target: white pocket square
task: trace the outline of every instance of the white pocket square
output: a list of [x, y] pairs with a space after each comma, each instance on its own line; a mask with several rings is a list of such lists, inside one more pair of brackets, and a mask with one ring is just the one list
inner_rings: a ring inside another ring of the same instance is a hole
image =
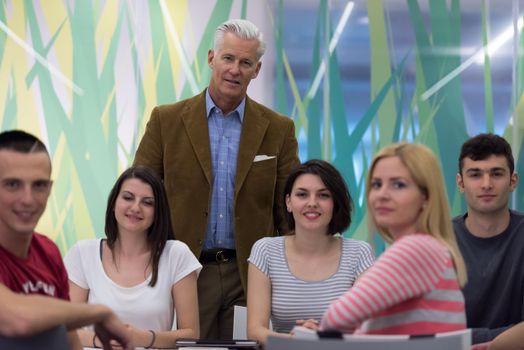
[[267, 160], [275, 158], [277, 156], [260, 155], [256, 155], [253, 161], [254, 162], [264, 161]]

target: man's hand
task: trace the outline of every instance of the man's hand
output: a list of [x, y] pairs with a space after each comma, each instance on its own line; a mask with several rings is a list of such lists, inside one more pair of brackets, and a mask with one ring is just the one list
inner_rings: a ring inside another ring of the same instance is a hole
[[491, 344], [491, 340], [490, 342], [481, 343], [472, 345], [471, 350], [487, 350], [490, 344]]
[[134, 349], [132, 342], [132, 334], [122, 322], [111, 312], [103, 321], [94, 324], [94, 329], [96, 334], [98, 338], [101, 342], [105, 350], [111, 350], [112, 346], [115, 342], [125, 350], [130, 350]]

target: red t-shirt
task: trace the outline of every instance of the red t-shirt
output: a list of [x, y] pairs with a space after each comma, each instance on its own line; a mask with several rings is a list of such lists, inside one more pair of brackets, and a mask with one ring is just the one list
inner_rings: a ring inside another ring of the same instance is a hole
[[47, 237], [34, 232], [30, 245], [27, 258], [21, 258], [12, 254], [0, 245], [0, 282], [14, 292], [26, 294], [40, 294], [62, 299], [69, 300], [69, 293], [68, 276], [59, 251], [56, 245]]

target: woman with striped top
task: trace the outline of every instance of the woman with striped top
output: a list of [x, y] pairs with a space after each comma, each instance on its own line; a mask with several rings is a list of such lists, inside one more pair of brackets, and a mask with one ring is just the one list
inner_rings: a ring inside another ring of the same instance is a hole
[[392, 244], [352, 288], [330, 305], [321, 322], [320, 329], [336, 329], [347, 333], [382, 334], [427, 334], [465, 329], [466, 325], [463, 296], [460, 289], [466, 279], [465, 267], [452, 230], [447, 197], [437, 159], [427, 147], [417, 144], [395, 144], [381, 150], [371, 164], [366, 183], [367, 203], [371, 229], [378, 231], [384, 239]]
[[[357, 277], [373, 263], [373, 254], [369, 245], [363, 242], [334, 235], [343, 232], [349, 227], [351, 219], [351, 198], [345, 182], [339, 172], [329, 163], [319, 160], [311, 160], [301, 165], [290, 173], [284, 188], [284, 198], [286, 206], [286, 219], [292, 234], [284, 236], [264, 238], [256, 242], [249, 258], [247, 307], [248, 319], [248, 336], [264, 344], [268, 335], [288, 336], [293, 326], [308, 323], [318, 323], [328, 305], [352, 286]], [[271, 318], [273, 330], [268, 329]]]

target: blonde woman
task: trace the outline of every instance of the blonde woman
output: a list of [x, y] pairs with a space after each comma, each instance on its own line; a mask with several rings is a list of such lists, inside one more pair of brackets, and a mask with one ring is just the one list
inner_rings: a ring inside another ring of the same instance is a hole
[[377, 230], [386, 241], [392, 244], [358, 280], [351, 289], [330, 305], [321, 322], [321, 329], [336, 329], [347, 333], [378, 334], [424, 334], [460, 330], [466, 327], [464, 300], [460, 288], [466, 281], [465, 267], [457, 246], [452, 228], [445, 188], [437, 159], [427, 147], [417, 144], [394, 144], [383, 149], [378, 153], [371, 164], [366, 183], [367, 206], [372, 230]]

